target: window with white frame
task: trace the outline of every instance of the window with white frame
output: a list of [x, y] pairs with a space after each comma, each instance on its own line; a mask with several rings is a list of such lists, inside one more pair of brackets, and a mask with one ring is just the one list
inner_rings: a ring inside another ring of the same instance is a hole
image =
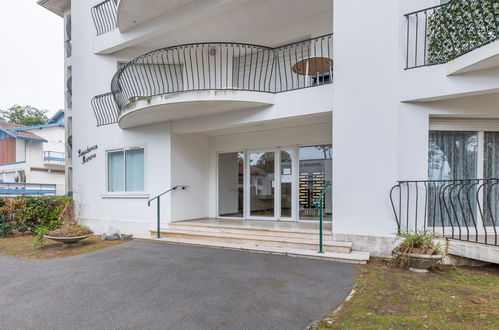
[[144, 183], [145, 179], [144, 168], [144, 148], [130, 148], [126, 149], [107, 151], [107, 192], [142, 192], [145, 190]]
[[[430, 180], [494, 179], [499, 177], [499, 121], [489, 119], [485, 120], [461, 119], [432, 119], [430, 123], [428, 165], [428, 176]], [[499, 199], [499, 186], [495, 185], [488, 186], [482, 190], [482, 196], [478, 192], [478, 184], [470, 185], [468, 192], [471, 204], [468, 208], [463, 208], [457, 217], [456, 221], [460, 221], [459, 216], [471, 219], [478, 219], [477, 203], [480, 202], [488, 209], [483, 211], [483, 225], [492, 225], [491, 217], [496, 218], [499, 214], [499, 203], [489, 203]], [[436, 208], [429, 208], [429, 225], [442, 223], [446, 226], [452, 226], [450, 219], [446, 218], [442, 222], [439, 208], [440, 199], [436, 199]], [[429, 187], [430, 196], [440, 193], [438, 184], [434, 184]], [[430, 197], [431, 201], [435, 197]]]

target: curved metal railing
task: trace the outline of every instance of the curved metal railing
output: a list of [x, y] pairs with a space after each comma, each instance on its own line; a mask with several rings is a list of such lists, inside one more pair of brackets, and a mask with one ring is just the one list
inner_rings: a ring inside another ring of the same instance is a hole
[[390, 199], [396, 222], [398, 232], [418, 231], [422, 230], [440, 234], [449, 238], [492, 245], [498, 245], [499, 208], [499, 178], [489, 179], [441, 180], [401, 181], [390, 190]]
[[114, 29], [117, 27], [117, 6], [118, 0], [106, 0], [102, 2], [91, 8], [91, 13], [94, 23], [95, 29], [96, 27], [97, 36], [101, 35]]
[[97, 122], [97, 126], [109, 125], [117, 122], [119, 115], [119, 110], [117, 105], [113, 97], [112, 92], [108, 92], [110, 93], [103, 94], [93, 98], [91, 101], [91, 103]]
[[107, 120], [101, 121], [105, 112], [111, 112], [110, 118], [114, 113], [114, 106], [109, 103], [111, 97], [115, 102], [119, 113], [127, 106], [139, 100], [161, 95], [192, 91], [215, 90], [229, 90], [277, 93], [331, 83], [333, 74], [332, 49], [332, 34], [330, 34], [275, 48], [241, 43], [219, 42], [187, 44], [155, 50], [140, 56], [129, 62], [117, 71], [111, 82], [111, 92], [96, 96], [92, 102], [93, 106], [102, 106], [99, 110], [94, 107], [94, 111], [102, 114], [97, 119], [99, 126], [111, 122]]
[[406, 59], [406, 69], [445, 63], [475, 49], [485, 45], [499, 38], [499, 0], [452, 0], [447, 3], [406, 14], [407, 26], [406, 36], [407, 40]]

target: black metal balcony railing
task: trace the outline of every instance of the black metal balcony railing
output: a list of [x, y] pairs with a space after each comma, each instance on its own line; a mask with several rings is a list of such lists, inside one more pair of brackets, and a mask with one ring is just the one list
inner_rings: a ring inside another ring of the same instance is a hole
[[66, 82], [66, 88], [70, 95], [72, 95], [72, 76], [69, 76]]
[[64, 46], [66, 55], [66, 57], [71, 57], [72, 55], [72, 42], [69, 40], [64, 42]]
[[423, 230], [432, 232], [448, 238], [492, 245], [498, 245], [499, 207], [499, 179], [440, 180], [414, 181], [401, 181], [393, 187], [390, 193], [390, 198], [395, 217], [398, 232], [418, 231]]
[[96, 30], [98, 36], [110, 31], [117, 27], [117, 0], [106, 0], [91, 8], [91, 13], [94, 23]]
[[66, 106], [67, 108], [71, 109], [72, 107], [72, 95], [69, 90], [66, 90], [65, 94]]
[[97, 126], [109, 125], [117, 122], [119, 115], [120, 111], [113, 97], [112, 92], [108, 92], [110, 93], [103, 94], [93, 98], [91, 101], [91, 103], [97, 122]]
[[485, 45], [499, 38], [499, 0], [453, 0], [445, 4], [406, 14], [407, 30], [406, 69], [445, 63], [475, 49]]
[[72, 19], [71, 15], [67, 15], [66, 20], [65, 28], [66, 36], [65, 40], [67, 41], [71, 41], [72, 39]]
[[332, 48], [332, 34], [275, 48], [255, 45], [235, 43], [200, 43], [175, 46], [156, 50], [138, 57], [120, 68], [114, 76], [111, 83], [111, 92], [95, 97], [92, 102], [99, 126], [116, 122], [121, 111], [131, 103], [154, 96], [191, 91], [216, 90], [229, 90], [277, 93], [331, 83], [333, 75]]

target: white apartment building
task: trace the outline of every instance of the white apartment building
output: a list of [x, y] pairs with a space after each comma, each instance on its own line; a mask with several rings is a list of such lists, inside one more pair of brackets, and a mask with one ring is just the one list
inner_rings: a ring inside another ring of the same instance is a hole
[[[497, 245], [497, 236], [499, 156], [499, 46], [497, 25], [499, 1], [454, 0], [444, 4], [437, 0], [312, 0], [140, 0], [40, 0], [39, 4], [65, 18], [66, 64], [68, 91], [67, 129], [73, 142], [68, 171], [81, 220], [99, 233], [113, 228], [142, 237], [156, 236], [158, 211], [163, 239], [182, 243], [224, 242], [226, 247], [237, 247], [238, 243], [250, 245], [267, 235], [266, 241], [254, 244], [255, 249], [266, 244], [276, 247], [276, 235], [294, 249], [313, 241], [316, 249], [320, 212], [316, 200], [323, 195], [324, 238], [327, 251], [342, 253], [368, 252], [374, 255], [389, 255], [396, 231], [427, 228], [461, 240]], [[159, 197], [161, 209], [156, 209], [157, 196], [175, 186], [183, 186]]]
[[0, 121], [0, 196], [45, 195], [65, 195], [65, 146], [64, 123], [64, 111], [60, 110], [43, 125], [29, 126], [18, 125]]

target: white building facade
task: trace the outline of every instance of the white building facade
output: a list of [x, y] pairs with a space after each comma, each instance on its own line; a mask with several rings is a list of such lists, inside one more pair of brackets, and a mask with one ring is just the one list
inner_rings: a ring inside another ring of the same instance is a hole
[[[394, 234], [403, 227], [451, 227], [453, 221], [473, 218], [476, 238], [494, 226], [496, 212], [494, 183], [477, 179], [499, 177], [499, 92], [499, 46], [496, 23], [499, 3], [456, 0], [441, 6], [438, 0], [349, 1], [345, 0], [219, 0], [145, 1], [127, 0], [89, 1], [41, 0], [40, 4], [71, 22], [71, 33], [64, 32], [71, 50], [65, 62], [70, 101], [66, 116], [71, 138], [69, 175], [82, 222], [103, 233], [111, 227], [145, 237], [156, 228], [156, 207], [148, 207], [147, 201], [174, 186], [189, 186], [161, 197], [161, 223], [169, 223], [200, 218], [307, 223], [318, 221], [320, 213], [314, 202], [324, 192], [324, 220], [332, 222], [332, 238], [353, 243], [353, 248], [385, 256], [392, 248]], [[448, 36], [447, 44], [437, 44], [445, 31], [435, 31], [439, 18], [451, 7], [459, 11], [468, 5], [478, 6], [463, 31], [457, 29]], [[479, 205], [437, 215], [428, 204], [444, 207], [447, 196], [452, 201]], [[466, 179], [478, 180], [449, 187], [432, 180], [451, 180], [447, 184]], [[443, 199], [431, 198], [442, 192]]]

